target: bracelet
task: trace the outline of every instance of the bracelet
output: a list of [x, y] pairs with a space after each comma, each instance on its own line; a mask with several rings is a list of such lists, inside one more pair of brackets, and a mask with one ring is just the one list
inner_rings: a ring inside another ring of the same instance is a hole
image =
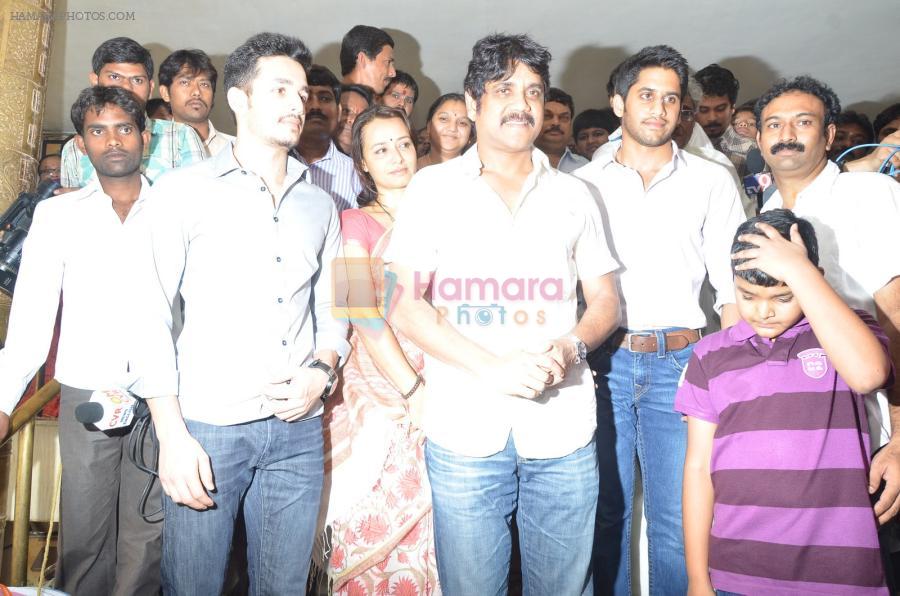
[[328, 375], [328, 381], [322, 393], [319, 397], [323, 404], [324, 404], [327, 398], [330, 394], [337, 380], [337, 373], [331, 366], [319, 359], [314, 359], [307, 367], [321, 370]]
[[422, 375], [417, 375], [416, 381], [410, 390], [405, 394], [401, 397], [405, 400], [408, 400], [416, 391], [419, 388], [423, 381]]

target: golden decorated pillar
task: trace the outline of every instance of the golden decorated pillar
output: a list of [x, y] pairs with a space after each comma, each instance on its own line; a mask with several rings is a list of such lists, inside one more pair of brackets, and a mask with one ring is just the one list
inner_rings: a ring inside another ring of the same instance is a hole
[[[33, 190], [37, 176], [37, 161], [40, 156], [43, 118], [52, 31], [52, 12], [53, 0], [0, 0], [0, 212], [4, 211], [22, 190]], [[0, 292], [0, 337], [5, 338], [11, 299]]]

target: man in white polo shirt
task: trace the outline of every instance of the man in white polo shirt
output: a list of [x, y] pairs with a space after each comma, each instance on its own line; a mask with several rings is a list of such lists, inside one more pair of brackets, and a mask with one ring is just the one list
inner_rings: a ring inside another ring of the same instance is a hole
[[653, 594], [684, 594], [687, 590], [681, 520], [681, 488], [687, 429], [673, 406], [678, 380], [707, 321], [699, 301], [701, 285], [707, 275], [716, 294], [715, 306], [725, 327], [735, 322], [734, 294], [729, 255], [735, 229], [745, 218], [734, 179], [724, 167], [679, 149], [672, 139], [688, 84], [686, 60], [669, 46], [653, 46], [627, 59], [615, 70], [612, 107], [622, 119], [622, 141], [617, 150], [605, 152], [574, 174], [594, 186], [605, 208], [614, 254], [623, 267], [618, 279], [623, 310], [623, 327], [590, 358], [597, 375], [598, 423], [597, 440], [601, 482], [595, 545], [595, 592], [629, 595], [631, 584], [631, 519], [636, 457], [640, 466], [648, 528], [650, 589]]
[[[838, 98], [828, 86], [812, 78], [803, 76], [787, 81], [780, 81], [761, 97], [755, 108], [760, 149], [772, 172], [777, 190], [764, 205], [763, 210], [787, 208], [813, 223], [819, 242], [820, 264], [829, 283], [850, 306], [864, 310], [876, 317], [888, 336], [895, 369], [900, 366], [900, 211], [900, 185], [888, 176], [872, 172], [841, 173], [839, 167], [827, 159], [827, 151], [835, 135], [835, 120], [841, 109]], [[895, 516], [900, 508], [900, 433], [891, 430], [900, 428], [900, 407], [873, 396], [866, 400], [873, 447], [887, 445], [873, 457], [870, 478], [870, 490], [874, 491], [884, 479], [886, 487], [874, 509], [882, 524]], [[888, 395], [893, 404], [900, 404], [900, 384], [895, 383]]]
[[[542, 126], [545, 93], [549, 87], [549, 52], [526, 36], [493, 35], [476, 42], [464, 85], [468, 114], [479, 130], [479, 142], [460, 158], [419, 172], [412, 180], [386, 256], [401, 289], [393, 321], [426, 352], [424, 428], [427, 436], [426, 461], [432, 489], [437, 559], [442, 589], [449, 594], [506, 594], [511, 552], [510, 522], [515, 514], [520, 533], [523, 580], [526, 593], [590, 594], [590, 562], [598, 480], [594, 438], [595, 410], [592, 375], [586, 363], [586, 352], [600, 344], [619, 323], [613, 271], [617, 266], [606, 245], [600, 209], [583, 183], [552, 168], [546, 155], [532, 146]], [[576, 283], [580, 280], [588, 308], [579, 321], [576, 314]], [[430, 302], [423, 298], [433, 279]]]

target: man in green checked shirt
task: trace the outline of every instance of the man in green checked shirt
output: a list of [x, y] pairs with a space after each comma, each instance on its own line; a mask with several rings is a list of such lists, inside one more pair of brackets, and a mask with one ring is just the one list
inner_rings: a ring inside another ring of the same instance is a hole
[[[148, 50], [130, 38], [120, 37], [104, 41], [94, 53], [92, 60], [92, 72], [88, 75], [92, 85], [121, 87], [131, 91], [146, 104], [152, 92], [154, 67], [152, 58]], [[151, 134], [151, 140], [144, 148], [141, 171], [151, 182], [170, 169], [185, 166], [208, 158], [208, 151], [196, 131], [188, 125], [167, 120], [147, 119], [147, 128]], [[73, 139], [63, 147], [60, 181], [63, 187], [72, 188], [82, 187], [95, 175], [93, 166], [87, 156], [77, 149]]]

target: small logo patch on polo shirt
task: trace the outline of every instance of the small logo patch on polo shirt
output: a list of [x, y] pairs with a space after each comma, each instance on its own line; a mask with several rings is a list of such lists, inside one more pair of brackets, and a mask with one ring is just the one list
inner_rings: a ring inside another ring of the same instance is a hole
[[819, 379], [825, 376], [828, 370], [827, 358], [824, 350], [820, 348], [813, 348], [797, 353], [801, 362], [803, 372], [809, 377], [815, 379]]

